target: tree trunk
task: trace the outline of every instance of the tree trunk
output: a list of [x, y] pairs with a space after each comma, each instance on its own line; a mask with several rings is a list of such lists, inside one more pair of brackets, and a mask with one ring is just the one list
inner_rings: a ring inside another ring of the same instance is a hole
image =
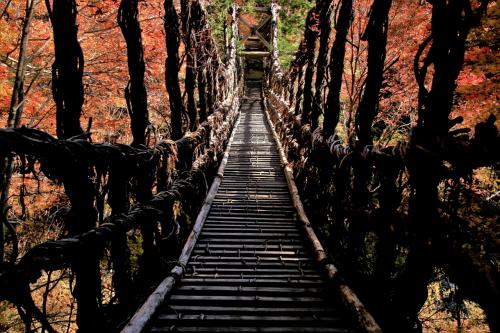
[[339, 120], [341, 110], [340, 99], [340, 93], [344, 68], [345, 46], [350, 25], [351, 25], [352, 7], [352, 0], [342, 0], [338, 18], [335, 26], [336, 30], [336, 34], [330, 57], [330, 81], [326, 107], [324, 117], [323, 129], [326, 137], [333, 135]]
[[199, 102], [198, 106], [199, 110], [199, 124], [207, 120], [207, 67], [210, 71], [209, 65], [210, 53], [217, 53], [213, 48], [211, 37], [206, 26], [207, 25], [205, 13], [198, 0], [192, 4], [191, 17], [193, 21], [192, 25], [192, 29], [194, 29], [195, 35], [194, 39], [197, 45], [196, 58], [197, 69], [196, 73], [197, 77]]
[[[60, 139], [67, 139], [84, 133], [80, 126], [80, 117], [84, 100], [83, 77], [84, 58], [82, 50], [78, 41], [78, 26], [76, 22], [77, 12], [76, 0], [54, 0], [52, 13], [49, 7], [49, 11], [54, 33], [55, 57], [53, 68], [52, 88], [56, 107], [57, 134]], [[95, 190], [90, 177], [89, 169], [85, 162], [77, 159], [71, 173], [66, 175], [63, 180], [65, 190], [71, 203], [71, 209], [67, 217], [69, 234], [74, 235], [80, 234], [95, 227], [97, 213], [94, 207]], [[76, 277], [75, 296], [78, 302], [77, 322], [81, 332], [92, 332], [101, 326], [102, 320], [99, 316], [97, 310], [98, 304], [96, 298], [100, 295], [99, 268], [98, 259], [85, 257], [89, 260], [84, 260], [76, 266]]]
[[[419, 87], [419, 116], [417, 128], [414, 129], [411, 139], [411, 148], [408, 155], [410, 168], [409, 169], [412, 194], [410, 201], [412, 212], [411, 222], [413, 235], [406, 264], [406, 273], [401, 280], [399, 293], [401, 294], [400, 303], [394, 306], [401, 310], [401, 316], [418, 321], [417, 316], [427, 297], [427, 285], [432, 275], [433, 266], [441, 255], [444, 262], [450, 261], [434, 243], [447, 239], [447, 235], [441, 235], [442, 223], [439, 212], [440, 199], [438, 189], [442, 176], [443, 162], [438, 148], [449, 136], [449, 116], [452, 108], [455, 83], [463, 64], [467, 36], [474, 24], [478, 23], [486, 10], [489, 1], [483, 0], [474, 12], [469, 1], [454, 1], [438, 0], [432, 2], [432, 20], [431, 24], [432, 34], [420, 47], [415, 60], [415, 73]], [[432, 64], [434, 69], [430, 93], [425, 86], [427, 70]], [[422, 67], [420, 67], [420, 58], [430, 41], [432, 43]], [[436, 152], [431, 155], [424, 151]], [[489, 308], [488, 300], [484, 305]], [[456, 269], [450, 264], [452, 270]]]
[[80, 124], [80, 119], [84, 97], [83, 78], [84, 59], [82, 50], [78, 41], [78, 26], [76, 22], [77, 12], [76, 0], [54, 0], [53, 5], [53, 11], [49, 10], [54, 36], [55, 58], [52, 69], [52, 89], [53, 95], [56, 105], [57, 136], [61, 139], [66, 139], [83, 133]]
[[372, 145], [371, 127], [374, 119], [378, 112], [379, 100], [379, 96], [383, 81], [383, 76], [385, 63], [388, 25], [389, 20], [388, 15], [393, 0], [375, 0], [372, 5], [370, 18], [361, 40], [368, 40], [368, 71], [365, 88], [356, 114], [355, 121], [356, 133], [361, 146]]
[[208, 114], [206, 115], [210, 115], [215, 111], [216, 91], [215, 82], [215, 78], [217, 74], [213, 68], [211, 68], [206, 72], [207, 88], [207, 98]]
[[[21, 32], [19, 53], [17, 67], [8, 115], [7, 127], [12, 128], [17, 128], [20, 124], [24, 105], [24, 85], [25, 73], [27, 64], [26, 53], [29, 37], [31, 20], [33, 16], [33, 9], [35, 4], [35, 0], [26, 0], [25, 15]], [[0, 159], [2, 162], [1, 168], [0, 197], [0, 263], [2, 263], [4, 258], [4, 245], [5, 241], [4, 226], [8, 224], [8, 200], [10, 188], [10, 183], [12, 175], [12, 163], [13, 161], [11, 156], [7, 156]], [[15, 261], [17, 254], [12, 252], [11, 262]]]
[[200, 123], [202, 123], [207, 120], [207, 92], [206, 94], [207, 86], [207, 80], [205, 70], [201, 65], [200, 66], [201, 62], [199, 59], [198, 74], [197, 72], [198, 78], [198, 83], [199, 105], [199, 119]]
[[191, 24], [191, 19], [188, 22], [187, 30], [185, 33], [186, 61], [186, 69], [185, 90], [187, 97], [187, 111], [189, 118], [189, 127], [191, 132], [195, 132], [199, 124], [198, 119], [198, 114], [196, 106], [195, 96], [197, 63], [196, 62], [196, 44], [193, 35], [193, 30]]
[[311, 121], [312, 131], [318, 126], [318, 119], [323, 111], [323, 100], [322, 93], [328, 61], [329, 38], [331, 30], [331, 0], [321, 0], [317, 5], [320, 16], [319, 20], [320, 34], [320, 45], [317, 62], [317, 69], [315, 85], [315, 92], [312, 104]]
[[185, 108], [182, 102], [182, 99], [178, 76], [179, 58], [178, 50], [180, 45], [179, 26], [179, 21], [174, 5], [173, 0], [165, 0], [164, 4], [165, 12], [165, 28], [167, 53], [165, 77], [166, 87], [169, 97], [171, 113], [171, 126], [172, 130], [171, 135], [171, 139], [175, 141], [181, 138], [183, 134], [182, 118], [185, 113]]
[[74, 293], [77, 300], [77, 316], [76, 320], [79, 333], [89, 333], [107, 331], [104, 325], [105, 323], [102, 312], [99, 306], [101, 296], [101, 283], [99, 254], [97, 244], [93, 246], [89, 244], [85, 252], [81, 248], [78, 254], [72, 268], [75, 272], [76, 278]]
[[[368, 73], [365, 87], [355, 119], [357, 127], [358, 149], [363, 149], [368, 145], [372, 145], [371, 126], [374, 118], [378, 111], [379, 95], [383, 80], [386, 52], [388, 21], [389, 12], [392, 0], [374, 0], [367, 26], [362, 38], [368, 41]], [[369, 190], [369, 185], [373, 177], [373, 162], [363, 158], [362, 154], [357, 154], [353, 160], [352, 194], [350, 199], [351, 215], [349, 223], [349, 245], [347, 262], [355, 272], [363, 271], [362, 267], [366, 265], [361, 258], [366, 259], [366, 236], [369, 229], [367, 217], [373, 217], [376, 213], [373, 197]], [[356, 283], [361, 286], [366, 285], [363, 274], [356, 274]], [[374, 292], [369, 294], [378, 294]]]
[[146, 144], [146, 130], [149, 122], [148, 117], [147, 94], [146, 88], [144, 82], [145, 67], [140, 24], [138, 18], [138, 0], [122, 0], [120, 4], [118, 15], [118, 23], [124, 36], [127, 46], [127, 56], [130, 79], [125, 90], [125, 94], [128, 109], [131, 120], [131, 127], [133, 138], [132, 145]]
[[315, 8], [310, 10], [306, 19], [306, 28], [304, 36], [306, 41], [306, 53], [307, 65], [305, 75], [303, 95], [302, 122], [303, 125], [309, 122], [312, 108], [313, 97], [312, 86], [314, 74], [314, 67], [316, 43], [318, 35], [318, 13]]
[[301, 110], [303, 94], [304, 85], [303, 72], [303, 68], [301, 65], [298, 69], [297, 82], [297, 90], [295, 96], [295, 115], [297, 115], [301, 114], [302, 110]]

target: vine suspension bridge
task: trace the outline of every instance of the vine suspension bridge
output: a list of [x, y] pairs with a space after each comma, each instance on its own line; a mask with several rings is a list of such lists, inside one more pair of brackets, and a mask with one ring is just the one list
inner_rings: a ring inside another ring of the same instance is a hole
[[[332, 1], [319, 1], [308, 14], [303, 40], [288, 73], [283, 73], [278, 56], [278, 7], [276, 1], [246, 13], [234, 3], [229, 10], [230, 24], [224, 28], [224, 55], [219, 54], [203, 0], [181, 1], [181, 16], [171, 0], [165, 1], [165, 36], [167, 52], [165, 80], [170, 104], [169, 139], [153, 141], [155, 129], [148, 125], [147, 93], [144, 81], [145, 65], [137, 0], [121, 0], [117, 21], [126, 41], [130, 80], [125, 90], [133, 139], [132, 145], [91, 142], [91, 120], [85, 132], [80, 125], [83, 101], [83, 54], [78, 39], [76, 1], [54, 1], [49, 14], [54, 33], [55, 58], [52, 83], [57, 115], [57, 139], [42, 131], [16, 126], [0, 130], [0, 160], [4, 161], [2, 172], [2, 209], [7, 212], [9, 182], [14, 173], [43, 175], [63, 185], [69, 207], [62, 215], [64, 227], [62, 238], [37, 244], [20, 257], [15, 224], [3, 212], [0, 230], [0, 299], [14, 303], [27, 332], [38, 323], [42, 331], [52, 333], [78, 326], [78, 333], [104, 332], [123, 333], [158, 332], [382, 332], [379, 323], [413, 332], [432, 269], [430, 245], [453, 257], [453, 272], [470, 271], [471, 279], [453, 278], [479, 294], [491, 327], [497, 325], [498, 298], [488, 269], [481, 269], [442, 234], [431, 234], [430, 221], [438, 221], [438, 186], [452, 171], [443, 176], [444, 165], [455, 165], [458, 171], [494, 165], [498, 139], [494, 116], [476, 126], [476, 136], [466, 140], [456, 136], [464, 130], [449, 131], [460, 119], [448, 120], [452, 103], [441, 99], [450, 82], [454, 82], [460, 71], [445, 66], [462, 65], [452, 51], [463, 52], [466, 38], [451, 44], [441, 63], [428, 56], [441, 52], [440, 46], [452, 32], [437, 24], [417, 52], [415, 68], [419, 89], [419, 109], [420, 118], [415, 137], [384, 148], [374, 146], [371, 137], [383, 81], [390, 1], [374, 1], [367, 20], [368, 72], [356, 116], [356, 143], [343, 143], [335, 133], [340, 114], [340, 94], [347, 31], [350, 23], [352, 1], [340, 1], [336, 10], [336, 36], [329, 58]], [[354, 272], [369, 233], [377, 236], [376, 257], [370, 264], [380, 278], [369, 286], [381, 287], [370, 295], [369, 312], [348, 283], [355, 276], [359, 292], [361, 274], [341, 275], [315, 233], [326, 225], [315, 225], [314, 213], [322, 220], [340, 220], [326, 232], [334, 244], [344, 236], [349, 246], [332, 244], [331, 249], [340, 249], [344, 264]], [[50, 322], [46, 303], [52, 287], [65, 278], [72, 297], [67, 328]], [[433, 12], [433, 20], [444, 22], [447, 16], [473, 12], [471, 8], [457, 11], [452, 7]], [[394, 275], [402, 247], [408, 250], [405, 272], [396, 277], [402, 281], [396, 286]], [[46, 278], [43, 305], [34, 302], [32, 284]], [[456, 76], [434, 79], [436, 92], [426, 90], [425, 83], [431, 63], [435, 73]], [[409, 204], [404, 202], [401, 176], [406, 170], [409, 175]], [[178, 74], [184, 63], [186, 72], [183, 95]], [[454, 19], [461, 34], [468, 20]], [[423, 169], [413, 162], [421, 159], [433, 161]], [[308, 219], [294, 175], [307, 202]], [[397, 207], [409, 207], [407, 216], [401, 218]], [[474, 9], [480, 18], [487, 2]], [[178, 57], [182, 38], [186, 57]], [[316, 63], [316, 38], [322, 37]], [[62, 272], [55, 283], [51, 272]], [[392, 322], [393, 312], [401, 320]], [[103, 297], [104, 288], [113, 290]], [[368, 203], [375, 196], [378, 204]], [[318, 123], [324, 115], [323, 128]]]
[[[147, 331], [215, 332], [354, 332], [353, 316], [349, 314], [335, 288], [327, 283], [310, 245], [319, 245], [308, 222], [297, 218], [296, 206], [303, 213], [290, 173], [286, 179], [282, 166], [287, 164], [277, 146], [269, 118], [264, 112], [260, 82], [246, 82], [247, 92], [241, 106], [240, 117], [228, 146], [227, 159], [219, 170], [220, 184], [213, 185], [205, 204], [210, 208], [199, 215], [192, 240], [196, 239], [196, 246], [189, 241], [180, 262], [185, 269], [178, 286], [169, 291], [174, 282], [173, 278], [168, 278], [150, 298], [122, 332], [138, 332], [145, 321], [149, 322]], [[345, 290], [343, 294], [370, 325], [375, 325], [372, 319], [352, 293]], [[294, 201], [290, 193], [290, 189], [295, 194]]]
[[254, 8], [260, 18], [254, 25], [234, 7], [233, 21], [238, 29], [244, 48], [239, 53], [245, 63], [243, 95], [238, 118], [227, 146], [225, 156], [188, 241], [180, 257], [178, 265], [149, 298], [121, 333], [174, 331], [187, 332], [350, 332], [361, 330], [377, 332], [380, 328], [350, 288], [337, 282], [328, 281], [328, 277], [334, 279], [337, 270], [330, 264], [326, 264], [326, 256], [304, 212], [293, 177], [270, 116], [266, 111], [262, 81], [270, 69], [273, 39], [276, 35], [276, 6]]

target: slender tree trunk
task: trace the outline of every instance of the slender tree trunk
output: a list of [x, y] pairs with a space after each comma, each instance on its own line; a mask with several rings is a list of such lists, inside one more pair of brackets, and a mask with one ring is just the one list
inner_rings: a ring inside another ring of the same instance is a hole
[[196, 44], [193, 35], [193, 30], [191, 24], [191, 20], [189, 20], [185, 34], [186, 44], [186, 72], [185, 87], [187, 98], [187, 111], [189, 118], [189, 127], [192, 132], [196, 131], [199, 123], [198, 120], [198, 115], [195, 98], [196, 80], [197, 63], [196, 62]]
[[52, 69], [52, 89], [53, 95], [56, 105], [57, 134], [60, 139], [66, 139], [83, 133], [80, 124], [80, 118], [82, 111], [82, 107], [84, 100], [83, 76], [84, 62], [83, 52], [78, 41], [78, 26], [76, 22], [77, 12], [76, 0], [54, 0], [53, 5], [53, 9], [48, 9], [50, 14], [54, 35], [55, 59]]
[[368, 40], [368, 71], [365, 88], [356, 114], [355, 121], [356, 133], [360, 142], [361, 146], [372, 145], [371, 127], [374, 119], [378, 112], [379, 100], [379, 96], [383, 81], [383, 74], [385, 65], [389, 12], [393, 0], [375, 0], [372, 5], [370, 18], [361, 40]]
[[318, 119], [323, 111], [323, 100], [322, 93], [328, 61], [329, 38], [331, 31], [331, 12], [332, 0], [321, 0], [317, 6], [320, 14], [319, 22], [320, 32], [320, 45], [317, 62], [317, 68], [315, 86], [315, 92], [312, 105], [311, 120], [312, 129], [314, 130], [318, 125]]
[[318, 35], [318, 13], [315, 8], [310, 10], [306, 19], [306, 28], [304, 37], [306, 41], [306, 51], [307, 65], [305, 75], [303, 95], [302, 124], [305, 124], [309, 122], [312, 108], [313, 97], [312, 86], [314, 74], [314, 67], [316, 43]]
[[207, 29], [206, 15], [199, 1], [195, 1], [192, 5], [191, 15], [192, 21], [192, 29], [194, 29], [195, 35], [194, 40], [197, 46], [196, 54], [196, 59], [197, 69], [196, 73], [197, 77], [199, 102], [198, 106], [199, 110], [199, 122], [201, 123], [207, 120], [207, 68], [210, 57], [209, 53], [214, 52], [210, 34]]
[[[271, 42], [272, 46], [269, 73], [270, 76], [268, 80], [271, 87], [275, 88], [272, 84], [277, 80], [282, 79], [282, 77], [278, 78], [273, 77], [276, 73], [280, 73], [281, 71], [279, 60], [278, 35], [278, 27], [279, 13], [280, 7], [276, 2], [272, 2], [270, 5], [271, 20], [270, 31]], [[287, 87], [283, 86], [282, 88], [284, 89]]]
[[9, 110], [7, 127], [15, 128], [19, 127], [24, 105], [24, 81], [27, 62], [26, 54], [30, 32], [30, 28], [35, 2], [34, 0], [26, 0], [26, 13], [24, 18], [20, 41], [20, 46], [15, 80]]
[[98, 246], [88, 246], [85, 252], [81, 250], [76, 255], [76, 259], [73, 264], [72, 268], [76, 276], [76, 282], [74, 292], [77, 301], [78, 309], [76, 321], [78, 326], [78, 333], [90, 333], [102, 331], [106, 331], [103, 314], [99, 307], [101, 296], [100, 255], [99, 251], [97, 250]]
[[[295, 115], [297, 115], [301, 114], [302, 110], [301, 110], [304, 87], [303, 71], [303, 67], [302, 66], [298, 68], [297, 83], [297, 90], [295, 96]], [[304, 124], [304, 122], [301, 123]]]
[[342, 0], [341, 6], [339, 12], [338, 19], [335, 26], [336, 30], [336, 35], [331, 52], [329, 70], [330, 68], [330, 81], [326, 107], [324, 117], [323, 129], [326, 136], [329, 136], [333, 134], [338, 123], [341, 111], [340, 96], [344, 66], [345, 50], [345, 46], [350, 25], [351, 25], [352, 7], [352, 0]]
[[[207, 86], [207, 80], [205, 70], [200, 64], [198, 67], [198, 83], [199, 105], [199, 119], [200, 123], [202, 123], [207, 120], [207, 92], [206, 94]], [[198, 63], [201, 64], [201, 62], [199, 59]]]
[[147, 93], [144, 81], [145, 66], [140, 24], [138, 18], [138, 0], [122, 0], [120, 4], [118, 15], [118, 23], [124, 36], [127, 46], [127, 56], [130, 79], [125, 90], [125, 96], [131, 121], [131, 127], [133, 138], [132, 145], [146, 144], [146, 130], [149, 122], [148, 118]]
[[[18, 60], [8, 116], [7, 127], [11, 128], [15, 128], [19, 127], [21, 120], [24, 104], [24, 99], [25, 95], [24, 86], [25, 73], [27, 64], [26, 52], [30, 33], [30, 26], [33, 15], [35, 2], [34, 0], [26, 0], [25, 15], [23, 22], [20, 40], [20, 44]], [[0, 192], [1, 190], [0, 199], [0, 264], [4, 260], [4, 242], [5, 244], [4, 224], [7, 228], [8, 220], [8, 200], [10, 188], [10, 183], [12, 175], [12, 163], [13, 161], [11, 156], [2, 158]], [[11, 261], [15, 260], [16, 253], [12, 253]]]
[[222, 95], [233, 94], [237, 88], [236, 85], [238, 81], [237, 51], [237, 46], [239, 33], [238, 20], [237, 18], [239, 7], [236, 3], [233, 3], [230, 11], [231, 19], [231, 31], [232, 33], [230, 39], [226, 66], [227, 72], [233, 77], [225, 79], [229, 81], [227, 83], [226, 88]]
[[164, 4], [165, 12], [165, 26], [166, 38], [167, 56], [165, 68], [166, 68], [165, 77], [166, 87], [169, 97], [171, 113], [171, 126], [172, 130], [171, 135], [171, 140], [179, 140], [184, 134], [182, 126], [182, 118], [185, 113], [185, 108], [182, 102], [181, 90], [180, 90], [178, 74], [179, 60], [179, 56], [178, 51], [180, 44], [179, 19], [174, 6], [173, 0], [165, 0]]
[[[210, 68], [206, 71], [207, 87], [207, 97], [208, 115], [210, 115], [214, 112], [215, 108], [216, 92], [215, 82], [215, 78], [217, 74], [212, 66], [208, 65], [212, 68]], [[212, 63], [213, 65], [213, 60]]]

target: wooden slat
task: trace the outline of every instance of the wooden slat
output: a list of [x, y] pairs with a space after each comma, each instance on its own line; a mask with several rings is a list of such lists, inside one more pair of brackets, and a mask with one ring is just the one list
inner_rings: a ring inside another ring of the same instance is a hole
[[243, 327], [239, 326], [229, 327], [200, 327], [196, 326], [190, 327], [177, 326], [173, 325], [174, 326], [162, 327], [154, 327], [150, 332], [169, 332], [173, 331], [178, 332], [200, 332], [209, 333], [222, 332], [233, 333], [237, 332], [248, 333], [254, 332], [275, 333], [293, 332], [300, 333], [346, 333], [353, 332], [352, 330], [344, 328], [326, 327], [297, 327], [293, 326], [283, 327]]
[[[301, 308], [286, 308], [286, 309], [271, 307], [233, 307], [229, 308], [225, 307], [209, 306], [201, 306], [191, 305], [187, 306], [183, 305], [175, 305], [170, 308], [171, 313], [202, 313], [206, 314], [215, 313], [240, 314], [253, 314], [257, 313], [266, 314], [275, 314], [288, 315], [293, 314], [316, 313], [321, 314], [339, 310], [331, 307]], [[169, 311], [169, 309], [165, 309], [165, 311]]]
[[178, 314], [162, 315], [158, 316], [157, 321], [167, 321], [173, 324], [182, 321], [182, 325], [187, 325], [198, 324], [201, 319], [204, 325], [223, 325], [229, 322], [233, 324], [241, 324], [241, 322], [251, 322], [252, 325], [263, 327], [280, 323], [297, 327], [313, 325], [317, 324], [318, 321], [328, 325], [334, 324], [341, 320], [337, 317], [305, 314], [292, 316], [288, 315], [280, 315], [276, 316], [266, 315], [237, 315], [207, 314], [203, 313], [197, 314], [184, 314], [180, 313]]

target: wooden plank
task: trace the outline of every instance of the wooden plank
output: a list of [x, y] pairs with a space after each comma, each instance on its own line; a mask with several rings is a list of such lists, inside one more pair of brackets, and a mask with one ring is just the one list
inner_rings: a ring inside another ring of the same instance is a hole
[[237, 231], [243, 228], [248, 228], [254, 231], [259, 231], [262, 229], [275, 230], [277, 231], [282, 230], [297, 231], [297, 226], [292, 223], [261, 223], [252, 221], [250, 222], [222, 222], [210, 222], [205, 224], [205, 231], [212, 231], [216, 230]]
[[254, 12], [265, 13], [270, 13], [270, 7], [253, 7], [252, 10], [256, 11]]
[[183, 278], [182, 281], [183, 284], [193, 284], [197, 283], [207, 285], [226, 285], [224, 286], [233, 285], [239, 286], [242, 285], [265, 286], [271, 286], [275, 285], [280, 286], [324, 286], [324, 281], [319, 279], [315, 280], [300, 278], [273, 279], [269, 278], [261, 278], [243, 279], [220, 278], [216, 279], [212, 278], [199, 278], [193, 277], [191, 278]]
[[233, 238], [246, 237], [252, 237], [256, 239], [260, 239], [265, 238], [267, 239], [272, 238], [299, 238], [301, 233], [295, 232], [263, 232], [265, 231], [259, 232], [248, 232], [244, 229], [238, 232], [218, 232], [202, 231], [200, 236], [207, 237], [229, 237]]
[[168, 332], [172, 331], [179, 332], [198, 332], [213, 333], [217, 332], [236, 333], [249, 333], [253, 332], [276, 333], [290, 332], [303, 333], [352, 333], [352, 330], [344, 328], [336, 328], [314, 327], [313, 328], [307, 327], [243, 327], [239, 326], [225, 327], [218, 327], [180, 326], [174, 326], [172, 327], [156, 327], [151, 330], [151, 332]]
[[204, 231], [209, 232], [239, 232], [243, 230], [246, 232], [291, 232], [295, 233], [299, 230], [295, 226], [286, 224], [282, 225], [278, 224], [272, 224], [249, 222], [251, 223], [230, 223], [224, 224], [220, 223], [211, 223], [205, 226]]
[[324, 288], [305, 288], [283, 287], [267, 287], [245, 286], [223, 286], [189, 285], [183, 284], [176, 289], [182, 294], [191, 293], [195, 294], [201, 292], [203, 295], [207, 295], [215, 293], [226, 294], [235, 293], [239, 295], [254, 294], [262, 295], [271, 294], [284, 296], [284, 294], [288, 295], [297, 294], [307, 294], [307, 296], [324, 292]]
[[229, 264], [242, 262], [251, 263], [281, 264], [288, 263], [296, 265], [299, 264], [306, 265], [315, 265], [314, 261], [310, 258], [306, 257], [288, 256], [278, 256], [280, 257], [272, 256], [239, 256], [237, 252], [234, 256], [221, 255], [215, 256], [211, 256], [195, 255], [189, 263], [189, 264], [194, 263], [214, 263]]
[[235, 305], [239, 303], [258, 304], [275, 304], [282, 307], [296, 307], [300, 305], [309, 307], [312, 304], [325, 306], [326, 304], [325, 300], [321, 297], [312, 297], [304, 296], [290, 297], [268, 296], [249, 296], [227, 295], [223, 296], [205, 295], [179, 295], [175, 294], [170, 297], [170, 302], [177, 304], [187, 304], [191, 303], [204, 304], [208, 304], [212, 305], [217, 304], [221, 305], [225, 303]]
[[295, 274], [291, 274], [287, 272], [280, 273], [266, 274], [253, 274], [256, 272], [248, 273], [249, 272], [241, 273], [227, 273], [221, 274], [220, 272], [202, 273], [198, 272], [194, 275], [188, 272], [183, 276], [190, 278], [198, 278], [215, 279], [213, 280], [222, 279], [235, 279], [239, 278], [243, 280], [248, 279], [288, 279], [292, 280], [300, 279], [305, 280], [309, 279], [314, 280], [318, 280], [322, 279], [322, 275], [308, 273], [307, 275], [303, 275], [298, 272]]
[[254, 58], [258, 58], [269, 57], [270, 53], [269, 51], [240, 51], [239, 54], [240, 56], [245, 57]]
[[282, 222], [280, 221], [287, 222], [288, 222], [292, 219], [288, 218], [266, 217], [258, 216], [254, 217], [236, 216], [209, 216], [207, 220], [216, 221], [239, 222], [237, 223], [265, 222]]
[[253, 325], [259, 327], [272, 325], [273, 326], [279, 325], [280, 322], [287, 322], [288, 325], [293, 325], [294, 327], [313, 326], [324, 324], [329, 325], [336, 324], [343, 321], [338, 317], [328, 316], [324, 314], [320, 314], [308, 313], [294, 316], [286, 315], [278, 315], [274, 316], [268, 315], [235, 315], [213, 314], [207, 314], [203, 313], [197, 314], [185, 314], [181, 313], [177, 314], [163, 314], [159, 316], [157, 320], [162, 324], [161, 321], [167, 321], [172, 322], [169, 324], [188, 325], [198, 324], [201, 319], [203, 322], [204, 326], [215, 325], [233, 325], [237, 324], [244, 325]]
[[[252, 255], [255, 257], [261, 256], [260, 257], [278, 256], [287, 257], [295, 257], [300, 254], [304, 254], [302, 252], [298, 253], [297, 251], [259, 251], [255, 250], [251, 251], [243, 250], [237, 251], [239, 250], [230, 250], [224, 249], [222, 250], [211, 250], [210, 253], [213, 256], [224, 256], [235, 255], [248, 256]], [[207, 255], [205, 249], [196, 248], [193, 252], [193, 256], [200, 255]], [[309, 257], [306, 258], [310, 259]]]
[[219, 244], [202, 241], [200, 240], [197, 245], [197, 248], [200, 249], [206, 250], [207, 253], [214, 249], [230, 249], [253, 250], [264, 250], [262, 251], [270, 250], [294, 250], [307, 251], [301, 241], [297, 244], [274, 244], [270, 243], [262, 242], [255, 244], [244, 244], [240, 243], [232, 244]]
[[320, 307], [286, 308], [286, 309], [271, 307], [230, 307], [208, 306], [186, 305], [174, 305], [170, 308], [177, 313], [202, 313], [206, 314], [215, 313], [240, 314], [257, 313], [269, 314], [269, 313], [286, 315], [287, 314], [320, 313], [336, 312], [340, 309], [329, 307]]
[[317, 268], [308, 263], [273, 262], [260, 262], [240, 260], [241, 261], [225, 262], [189, 262], [187, 266], [190, 269], [197, 272], [205, 272], [209, 270], [213, 270], [219, 272], [230, 270], [230, 269], [245, 272], [259, 270], [273, 270], [280, 272], [284, 267], [298, 273], [304, 274], [315, 271], [311, 268]]
[[240, 238], [224, 238], [206, 237], [202, 237], [199, 241], [203, 241], [203, 245], [208, 243], [212, 244], [216, 243], [228, 245], [234, 244], [257, 245], [255, 244], [272, 245], [279, 245], [302, 244], [302, 240], [298, 239], [261, 239], [238, 237]]

